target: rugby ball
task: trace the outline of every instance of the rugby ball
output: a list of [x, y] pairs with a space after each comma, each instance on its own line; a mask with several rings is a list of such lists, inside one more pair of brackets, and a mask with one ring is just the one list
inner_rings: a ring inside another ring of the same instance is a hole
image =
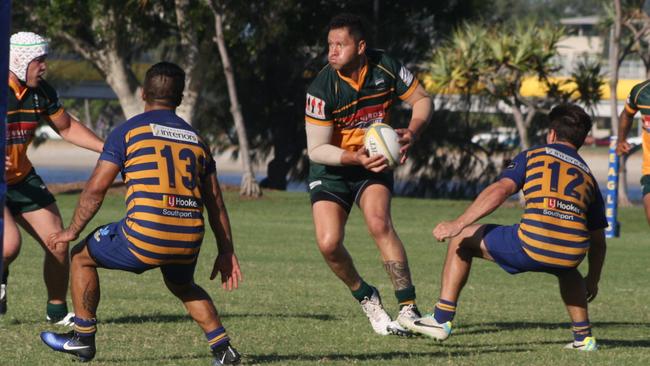
[[393, 128], [386, 124], [380, 123], [375, 123], [367, 128], [364, 137], [364, 145], [368, 152], [369, 156], [380, 155], [386, 157], [388, 166], [393, 168], [399, 165], [400, 157], [400, 150], [399, 137]]

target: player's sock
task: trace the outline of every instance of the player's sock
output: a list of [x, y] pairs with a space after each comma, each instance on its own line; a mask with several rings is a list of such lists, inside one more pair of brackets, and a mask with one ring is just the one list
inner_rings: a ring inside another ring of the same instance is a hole
[[449, 301], [440, 298], [436, 304], [434, 310], [434, 319], [440, 324], [442, 324], [453, 320], [456, 312], [456, 303]]
[[9, 273], [8, 272], [8, 268], [5, 268], [2, 277], [0, 285], [0, 315], [2, 315], [6, 314], [7, 310], [7, 281]]
[[361, 280], [361, 286], [356, 290], [352, 290], [352, 294], [356, 300], [360, 302], [362, 301], [366, 298], [370, 298], [372, 296], [373, 292], [373, 287], [368, 284], [365, 281]]
[[61, 304], [53, 304], [48, 301], [46, 310], [48, 319], [53, 322], [56, 322], [64, 318], [68, 314], [68, 310], [67, 305], [65, 302]]
[[[74, 332], [76, 336], [83, 337], [87, 337], [94, 336], [97, 330], [96, 323], [97, 325], [97, 320], [93, 318], [94, 319], [84, 319], [74, 316]], [[67, 315], [67, 309], [66, 312]]]
[[229, 344], [230, 339], [227, 334], [223, 326], [212, 331], [205, 333], [209, 345], [213, 352], [214, 351], [220, 349]]
[[582, 342], [587, 337], [592, 337], [590, 322], [588, 320], [583, 322], [572, 322], [572, 329], [575, 342]]
[[400, 290], [395, 291], [395, 295], [397, 299], [400, 309], [406, 306], [411, 305], [415, 305], [415, 301], [416, 297], [415, 288], [414, 286], [410, 286], [410, 287]]

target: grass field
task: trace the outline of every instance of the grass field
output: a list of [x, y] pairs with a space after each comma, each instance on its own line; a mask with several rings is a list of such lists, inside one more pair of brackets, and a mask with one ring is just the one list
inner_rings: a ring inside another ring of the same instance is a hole
[[[407, 339], [376, 336], [348, 291], [327, 268], [315, 245], [308, 198], [304, 193], [267, 192], [259, 201], [242, 200], [228, 191], [226, 198], [232, 222], [236, 246], [244, 274], [244, 282], [238, 291], [227, 293], [208, 278], [216, 250], [211, 233], [206, 237], [195, 279], [212, 295], [236, 347], [244, 354], [244, 364], [297, 365], [310, 364], [349, 365], [650, 365], [650, 285], [650, 249], [649, 230], [640, 208], [622, 209], [623, 238], [609, 241], [609, 249], [599, 295], [590, 308], [594, 331], [601, 347], [598, 352], [587, 354], [565, 350], [561, 347], [571, 340], [569, 322], [553, 276], [539, 274], [508, 275], [494, 264], [477, 260], [459, 304], [455, 334], [443, 345], [424, 338]], [[98, 352], [93, 365], [209, 365], [210, 357], [204, 335], [185, 313], [181, 303], [165, 290], [158, 270], [139, 275], [100, 269], [102, 298], [99, 310]], [[0, 365], [59, 365], [74, 364], [68, 356], [50, 351], [39, 339], [39, 331], [57, 329], [44, 323], [45, 291], [41, 276], [42, 251], [31, 238], [25, 237], [22, 253], [12, 267], [9, 297], [9, 313], [0, 320]], [[468, 202], [406, 199], [395, 199], [392, 213], [397, 229], [407, 248], [421, 308], [430, 311], [437, 296], [441, 268], [446, 246], [435, 242], [429, 234], [435, 222], [455, 216]], [[355, 208], [348, 226], [346, 242], [360, 272], [368, 282], [379, 287], [390, 313], [395, 314], [397, 310], [390, 284], [373, 243], [368, 236], [359, 213]], [[121, 218], [123, 214], [123, 195], [110, 194], [90, 227]], [[493, 214], [488, 221], [506, 224], [518, 221], [520, 208], [503, 208]], [[75, 193], [58, 195], [59, 204], [67, 223], [78, 197]]]

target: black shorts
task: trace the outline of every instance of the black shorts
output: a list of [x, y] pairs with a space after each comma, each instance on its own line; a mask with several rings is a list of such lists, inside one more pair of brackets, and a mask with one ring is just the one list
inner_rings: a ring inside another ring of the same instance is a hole
[[650, 175], [643, 175], [641, 179], [642, 191], [643, 196], [644, 196], [649, 193], [650, 193]]
[[6, 205], [13, 215], [37, 210], [48, 206], [57, 201], [48, 189], [41, 177], [36, 174], [33, 168], [23, 180], [17, 183], [7, 186]]
[[351, 210], [353, 203], [359, 204], [359, 200], [365, 188], [373, 184], [380, 184], [385, 186], [392, 192], [394, 183], [392, 171], [377, 173], [372, 172], [362, 167], [356, 166], [328, 166], [312, 162], [310, 162], [310, 168], [308, 180], [310, 196], [312, 205], [316, 202], [323, 200], [335, 202], [341, 206], [348, 214]]

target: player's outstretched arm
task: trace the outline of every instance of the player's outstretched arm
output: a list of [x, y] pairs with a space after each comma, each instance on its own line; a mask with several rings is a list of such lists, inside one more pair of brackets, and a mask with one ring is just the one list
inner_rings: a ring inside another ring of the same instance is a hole
[[120, 170], [119, 166], [113, 163], [103, 160], [99, 160], [91, 176], [81, 194], [70, 224], [67, 228], [60, 232], [52, 234], [48, 239], [47, 246], [53, 248], [59, 243], [72, 241], [77, 239], [79, 235], [101, 207], [105, 194], [115, 179]]
[[103, 141], [98, 137], [89, 129], [75, 118], [66, 112], [63, 113], [50, 120], [57, 130], [63, 139], [78, 146], [100, 153], [102, 152], [103, 146]]
[[619, 155], [625, 155], [629, 153], [631, 148], [630, 144], [626, 140], [632, 125], [634, 114], [632, 114], [625, 109], [621, 113], [619, 117], [619, 125], [617, 141], [616, 152]]
[[242, 279], [242, 275], [238, 261], [237, 256], [235, 255], [230, 222], [216, 174], [212, 172], [204, 181], [201, 187], [203, 200], [208, 214], [208, 218], [211, 228], [215, 235], [219, 254], [215, 260], [210, 278], [211, 280], [215, 278], [218, 273], [221, 273], [222, 289], [230, 290], [238, 288], [238, 284]]
[[590, 248], [588, 254], [588, 258], [589, 266], [588, 273], [585, 279], [587, 291], [587, 299], [590, 303], [597, 295], [598, 291], [598, 286], [606, 254], [606, 248], [605, 229], [598, 229], [596, 230], [590, 231]]
[[451, 238], [457, 235], [466, 227], [472, 224], [492, 212], [502, 204], [508, 197], [517, 192], [518, 189], [514, 181], [508, 178], [503, 178], [484, 189], [469, 207], [455, 220], [438, 224], [433, 231], [433, 236], [439, 241], [443, 241], [448, 238]]

